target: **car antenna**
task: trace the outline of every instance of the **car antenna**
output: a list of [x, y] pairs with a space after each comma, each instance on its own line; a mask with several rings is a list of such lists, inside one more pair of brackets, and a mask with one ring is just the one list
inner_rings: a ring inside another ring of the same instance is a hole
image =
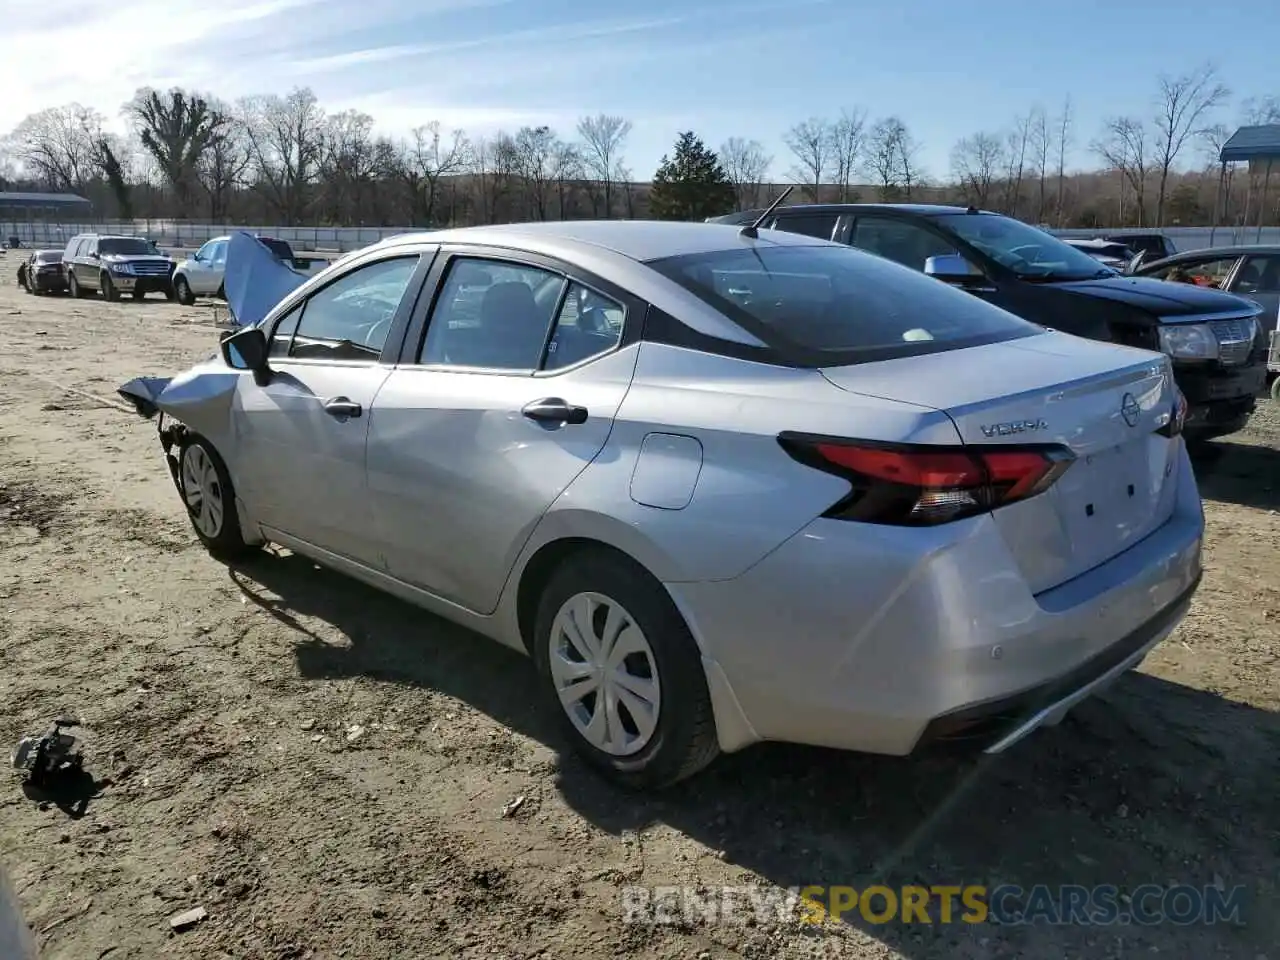
[[774, 200], [752, 224], [743, 227], [740, 232], [740, 236], [753, 239], [758, 238], [758, 229], [768, 217], [781, 203], [790, 193], [794, 189], [794, 185], [790, 185]]

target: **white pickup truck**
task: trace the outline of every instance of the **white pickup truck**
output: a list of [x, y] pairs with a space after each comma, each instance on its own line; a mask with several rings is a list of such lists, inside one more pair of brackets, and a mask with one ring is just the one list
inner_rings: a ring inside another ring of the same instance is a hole
[[[178, 302], [190, 306], [199, 296], [213, 296], [225, 299], [224, 278], [230, 236], [211, 238], [190, 257], [178, 263], [173, 274], [173, 286]], [[328, 266], [329, 260], [318, 258], [298, 258], [285, 240], [260, 235], [255, 237], [282, 263], [304, 276], [308, 276]]]

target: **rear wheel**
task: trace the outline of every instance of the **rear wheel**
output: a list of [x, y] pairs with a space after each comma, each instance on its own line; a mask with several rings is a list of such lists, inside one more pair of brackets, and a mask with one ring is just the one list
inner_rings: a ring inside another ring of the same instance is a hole
[[108, 301], [114, 302], [120, 299], [119, 291], [114, 282], [109, 274], [104, 272], [100, 278], [100, 287], [104, 299]]
[[32, 294], [34, 285], [28, 278], [27, 272], [24, 268], [19, 271], [18, 278], [19, 285], [23, 288], [26, 293]]
[[241, 535], [233, 487], [225, 464], [209, 442], [199, 435], [187, 434], [180, 444], [178, 477], [180, 490], [192, 525], [198, 537], [209, 552], [219, 559], [230, 560], [250, 552], [254, 549], [246, 544]]
[[591, 550], [572, 556], [551, 576], [540, 602], [534, 636], [535, 659], [563, 728], [579, 754], [612, 779], [634, 790], [666, 787], [701, 770], [717, 756], [718, 748], [709, 694], [699, 652], [685, 622], [662, 586], [634, 563], [606, 550]]
[[192, 306], [195, 302], [195, 298], [187, 280], [184, 276], [180, 275], [174, 279], [173, 285], [175, 296], [178, 302], [185, 306]]
[[70, 273], [68, 277], [68, 291], [71, 297], [76, 298], [82, 298], [84, 295], [79, 283], [74, 273]]

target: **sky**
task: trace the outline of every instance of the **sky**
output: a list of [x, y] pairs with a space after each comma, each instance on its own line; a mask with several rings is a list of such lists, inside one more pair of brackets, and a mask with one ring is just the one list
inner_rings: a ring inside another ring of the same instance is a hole
[[373, 115], [377, 131], [397, 137], [432, 119], [477, 136], [544, 123], [569, 136], [580, 116], [602, 112], [623, 116], [634, 124], [623, 154], [636, 179], [648, 179], [681, 130], [692, 129], [713, 149], [732, 136], [758, 139], [774, 157], [770, 175], [781, 181], [794, 163], [782, 140], [795, 121], [856, 109], [903, 118], [921, 146], [920, 158], [930, 176], [947, 177], [953, 142], [978, 130], [999, 130], [1038, 103], [1053, 114], [1070, 94], [1076, 119], [1071, 167], [1094, 165], [1088, 146], [1108, 115], [1152, 115], [1157, 76], [1187, 72], [1206, 60], [1216, 64], [1235, 97], [1220, 119], [1234, 124], [1242, 98], [1280, 93], [1275, 67], [1280, 5], [1248, 0], [1074, 1], [1070, 3], [826, 0], [371, 0], [218, 0], [209, 4], [167, 0], [61, 0], [56, 4], [0, 0], [1, 134], [35, 110], [76, 101], [100, 110], [121, 130], [120, 106], [141, 86], [196, 88], [228, 99], [309, 85], [327, 110], [357, 109]]

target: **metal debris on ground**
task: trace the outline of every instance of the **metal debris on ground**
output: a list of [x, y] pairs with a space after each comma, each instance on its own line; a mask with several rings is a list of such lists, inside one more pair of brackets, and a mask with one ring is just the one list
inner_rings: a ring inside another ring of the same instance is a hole
[[174, 915], [169, 918], [169, 925], [174, 930], [180, 932], [193, 926], [207, 917], [207, 911], [202, 907], [197, 907]]
[[63, 776], [80, 771], [83, 765], [83, 757], [80, 751], [78, 739], [62, 730], [79, 726], [79, 721], [71, 718], [57, 718], [47, 732], [41, 736], [32, 735], [21, 738], [12, 755], [12, 762], [15, 769], [25, 772], [27, 782], [33, 786], [44, 787]]
[[512, 816], [523, 806], [527, 798], [523, 795], [519, 795], [506, 804], [503, 809], [502, 814], [503, 818], [508, 818]]

